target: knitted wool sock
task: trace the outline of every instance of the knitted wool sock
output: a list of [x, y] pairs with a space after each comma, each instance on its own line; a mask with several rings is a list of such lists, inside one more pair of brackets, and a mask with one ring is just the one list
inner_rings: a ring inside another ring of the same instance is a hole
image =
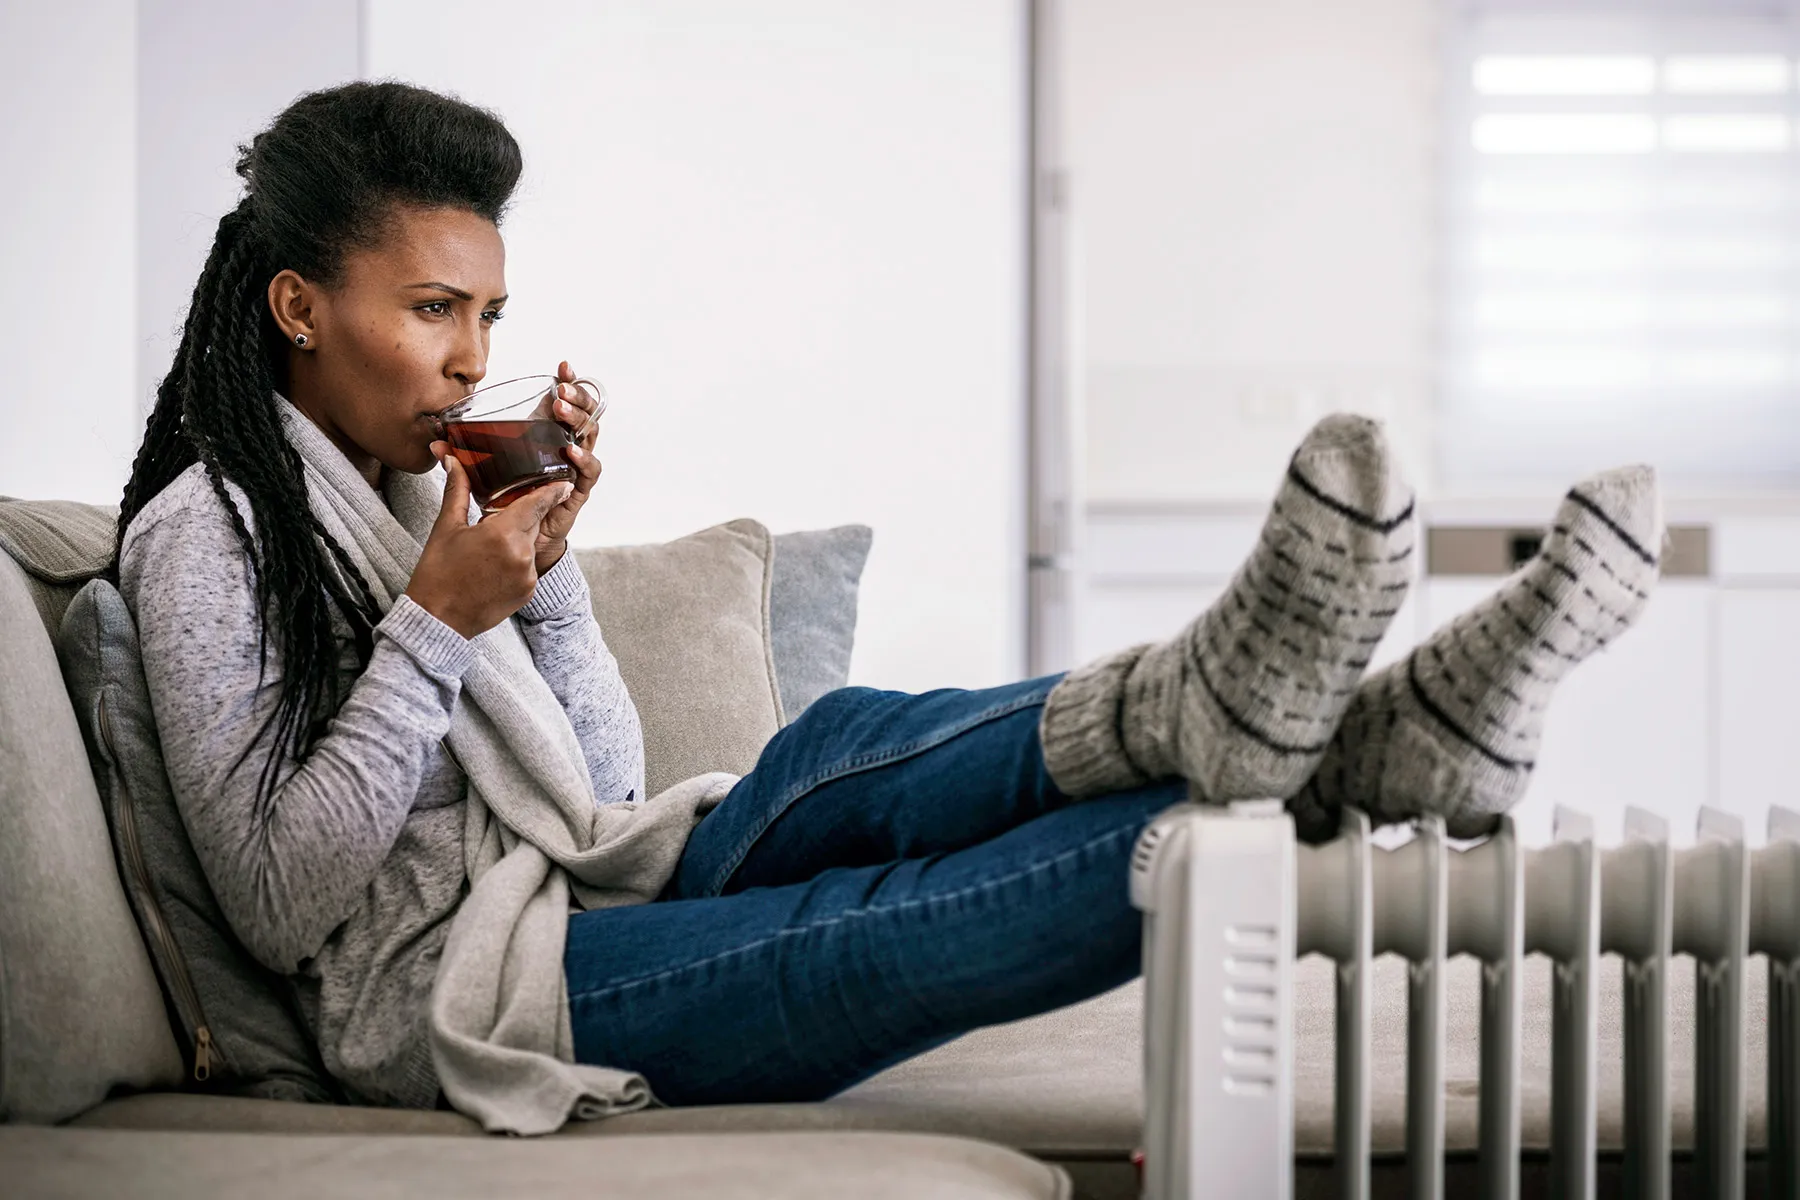
[[1218, 601], [1167, 642], [1137, 646], [1072, 671], [1048, 696], [1039, 727], [1047, 769], [1059, 788], [1071, 796], [1095, 795], [1181, 775], [1199, 798], [1212, 802], [1291, 796], [1314, 771], [1372, 653], [1404, 599], [1412, 575], [1413, 499], [1375, 421], [1337, 414], [1315, 425], [1294, 455], [1255, 549]]
[[1557, 684], [1573, 667], [1625, 631], [1642, 611], [1656, 578], [1664, 525], [1654, 472], [1643, 466], [1608, 471], [1571, 488], [1540, 553], [1483, 603], [1453, 619], [1406, 657], [1363, 683], [1317, 772], [1290, 804], [1302, 838], [1319, 841], [1335, 835], [1341, 805], [1361, 806], [1379, 823], [1399, 822], [1427, 812], [1444, 816], [1451, 836], [1472, 837], [1491, 831], [1498, 816], [1519, 800], [1529, 781], [1547, 707]]

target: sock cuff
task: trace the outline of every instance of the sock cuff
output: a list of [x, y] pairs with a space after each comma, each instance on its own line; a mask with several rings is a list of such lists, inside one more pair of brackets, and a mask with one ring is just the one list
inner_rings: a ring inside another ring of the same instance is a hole
[[1077, 798], [1119, 791], [1152, 782], [1134, 764], [1124, 744], [1122, 713], [1126, 678], [1152, 643], [1145, 643], [1096, 660], [1068, 673], [1048, 694], [1041, 714], [1039, 732], [1046, 768], [1054, 784], [1067, 795]]

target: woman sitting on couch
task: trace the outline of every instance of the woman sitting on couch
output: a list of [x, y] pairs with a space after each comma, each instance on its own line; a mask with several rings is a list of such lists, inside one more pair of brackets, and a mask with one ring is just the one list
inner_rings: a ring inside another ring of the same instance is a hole
[[[170, 782], [203, 868], [235, 933], [260, 961], [288, 978], [329, 1071], [355, 1099], [394, 1106], [454, 1105], [496, 1131], [547, 1132], [566, 1120], [644, 1105], [819, 1099], [978, 1026], [1024, 1017], [1113, 989], [1139, 970], [1141, 923], [1126, 894], [1132, 844], [1155, 813], [1182, 800], [1286, 799], [1307, 836], [1330, 836], [1346, 803], [1388, 822], [1439, 812], [1455, 835], [1481, 834], [1526, 786], [1549, 695], [1565, 672], [1634, 621], [1656, 576], [1662, 522], [1653, 477], [1642, 467], [1605, 473], [1571, 489], [1540, 555], [1497, 593], [1386, 670], [1361, 678], [1410, 584], [1416, 540], [1413, 499], [1376, 424], [1346, 415], [1324, 419], [1296, 449], [1257, 546], [1222, 597], [1168, 642], [1132, 647], [1069, 673], [981, 691], [834, 691], [774, 737], [746, 777], [706, 776], [645, 797], [641, 729], [566, 541], [600, 474], [590, 431], [566, 455], [576, 474], [471, 522], [469, 480], [433, 420], [480, 384], [507, 292], [499, 222], [521, 172], [520, 147], [493, 114], [400, 83], [357, 83], [300, 98], [240, 153], [244, 198], [221, 221], [123, 499], [116, 572], [135, 618]], [[562, 363], [555, 418], [575, 430], [595, 403]]]

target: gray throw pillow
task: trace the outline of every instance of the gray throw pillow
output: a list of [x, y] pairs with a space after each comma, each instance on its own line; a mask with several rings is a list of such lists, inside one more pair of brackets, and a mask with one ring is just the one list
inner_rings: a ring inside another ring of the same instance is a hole
[[872, 531], [867, 525], [848, 525], [827, 529], [786, 533], [774, 537], [775, 557], [770, 616], [773, 652], [785, 720], [790, 723], [818, 698], [847, 684], [855, 635], [860, 578], [871, 548]]
[[329, 1101], [339, 1098], [291, 1002], [291, 984], [254, 960], [233, 935], [215, 900], [182, 823], [163, 765], [134, 622], [120, 594], [105, 580], [93, 580], [78, 593], [65, 611], [57, 650], [111, 831], [121, 880], [155, 968], [178, 1037], [184, 1038], [190, 1081], [209, 1089], [274, 1099]]

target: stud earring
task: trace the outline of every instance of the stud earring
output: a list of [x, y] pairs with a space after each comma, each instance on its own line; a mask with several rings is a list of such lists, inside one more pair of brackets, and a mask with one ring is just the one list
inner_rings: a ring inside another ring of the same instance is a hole
[[308, 344], [309, 338], [304, 334], [297, 334], [294, 338], [294, 342], [297, 347], [304, 347]]

